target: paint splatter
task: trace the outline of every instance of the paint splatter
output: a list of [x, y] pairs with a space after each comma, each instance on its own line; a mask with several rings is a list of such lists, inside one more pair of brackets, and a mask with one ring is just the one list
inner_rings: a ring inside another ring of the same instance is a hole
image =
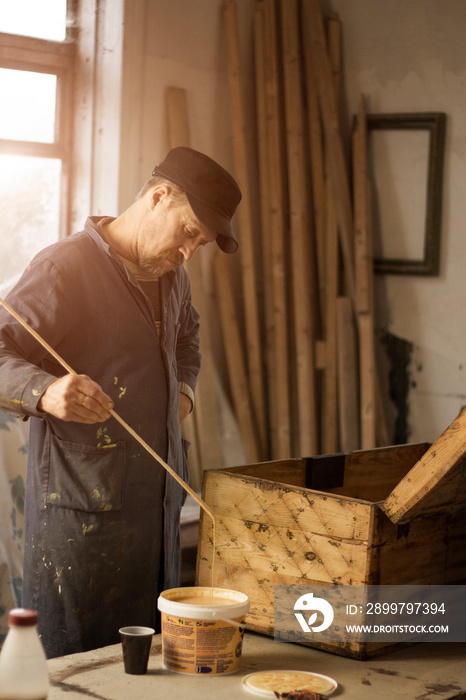
[[84, 523], [82, 523], [82, 532], [83, 536], [86, 536], [93, 528], [93, 524], [87, 525]]
[[61, 499], [62, 487], [59, 481], [57, 479], [55, 485], [56, 491], [54, 492], [49, 494], [48, 499], [51, 504], [57, 503]]
[[111, 437], [107, 433], [108, 427], [99, 427], [97, 431], [97, 437], [98, 441], [97, 448], [102, 448], [115, 447], [117, 443], [112, 443]]
[[63, 571], [63, 567], [57, 568], [56, 566], [55, 571], [55, 582], [57, 582], [59, 586], [59, 591], [61, 594], [61, 587], [60, 582], [62, 575]]
[[125, 395], [127, 388], [128, 387], [120, 387], [120, 391], [119, 398], [120, 399]]

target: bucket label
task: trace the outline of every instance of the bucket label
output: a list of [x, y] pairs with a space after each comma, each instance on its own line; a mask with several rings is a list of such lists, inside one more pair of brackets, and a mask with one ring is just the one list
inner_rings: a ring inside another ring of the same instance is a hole
[[232, 673], [239, 668], [241, 657], [243, 630], [233, 625], [223, 621], [185, 619], [162, 613], [162, 645], [163, 663], [167, 669], [182, 673], [211, 674]]

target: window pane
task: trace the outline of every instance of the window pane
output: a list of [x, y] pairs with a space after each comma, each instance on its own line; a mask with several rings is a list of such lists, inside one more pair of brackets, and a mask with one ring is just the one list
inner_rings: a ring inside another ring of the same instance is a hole
[[58, 41], [63, 41], [66, 37], [66, 0], [0, 0], [0, 28], [1, 32]]
[[44, 247], [59, 239], [60, 180], [61, 160], [7, 155], [0, 155], [0, 219], [2, 223], [2, 235], [0, 239], [0, 288], [4, 293], [16, 280], [35, 254]]
[[0, 93], [2, 97], [2, 108], [0, 112], [0, 138], [54, 143], [55, 137], [55, 114], [57, 79], [57, 75], [0, 68]]

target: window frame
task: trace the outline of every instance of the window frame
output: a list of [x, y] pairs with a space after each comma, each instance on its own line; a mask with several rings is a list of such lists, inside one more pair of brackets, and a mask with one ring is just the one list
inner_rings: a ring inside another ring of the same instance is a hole
[[68, 8], [67, 35], [65, 41], [54, 41], [4, 33], [0, 33], [0, 67], [4, 68], [57, 75], [55, 135], [53, 143], [19, 140], [0, 139], [0, 154], [6, 154], [61, 159], [59, 234], [60, 239], [70, 234], [71, 200], [71, 184], [73, 137], [73, 116], [74, 108], [73, 99], [75, 56], [75, 45], [72, 24], [69, 20], [73, 7]]

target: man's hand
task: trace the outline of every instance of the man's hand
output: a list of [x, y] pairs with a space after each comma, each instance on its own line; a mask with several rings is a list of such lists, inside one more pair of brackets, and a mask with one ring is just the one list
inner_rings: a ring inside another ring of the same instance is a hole
[[74, 375], [68, 374], [51, 383], [38, 402], [38, 408], [43, 411], [65, 421], [71, 421], [89, 424], [106, 421], [110, 416], [110, 411], [114, 406], [113, 402], [94, 381], [85, 375]]

